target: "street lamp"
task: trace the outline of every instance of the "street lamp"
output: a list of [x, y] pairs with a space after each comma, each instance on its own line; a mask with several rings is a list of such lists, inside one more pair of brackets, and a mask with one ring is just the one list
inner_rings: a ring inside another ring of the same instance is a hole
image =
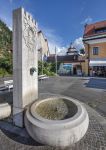
[[41, 47], [40, 51], [41, 49], [41, 62], [42, 68], [41, 66], [42, 70], [42, 76], [43, 74], [43, 51]]
[[57, 48], [55, 46], [55, 59], [56, 71], [56, 76], [57, 74]]

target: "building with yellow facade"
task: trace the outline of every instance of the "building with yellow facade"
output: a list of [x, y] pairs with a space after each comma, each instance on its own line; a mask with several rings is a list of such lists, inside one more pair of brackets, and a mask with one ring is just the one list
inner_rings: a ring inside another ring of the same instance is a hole
[[85, 28], [83, 38], [83, 40], [85, 48], [85, 73], [86, 75], [95, 76], [106, 76], [106, 21], [100, 21], [102, 22], [93, 23], [95, 24], [86, 25]]

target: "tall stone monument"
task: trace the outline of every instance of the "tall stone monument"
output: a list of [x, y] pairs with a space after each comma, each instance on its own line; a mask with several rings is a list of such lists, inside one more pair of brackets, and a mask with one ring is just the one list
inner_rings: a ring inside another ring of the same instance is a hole
[[31, 15], [26, 12], [25, 12], [23, 8], [20, 8], [13, 11], [13, 81], [14, 85], [13, 90], [13, 121], [16, 126], [23, 127], [24, 115], [24, 111], [25, 107], [38, 98], [38, 73], [37, 54], [37, 26]]

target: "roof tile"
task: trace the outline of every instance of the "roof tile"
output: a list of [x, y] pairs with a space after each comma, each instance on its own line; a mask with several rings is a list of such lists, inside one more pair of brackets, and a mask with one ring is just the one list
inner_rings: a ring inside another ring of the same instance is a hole
[[87, 25], [85, 26], [84, 37], [87, 37], [100, 34], [105, 34], [103, 33], [95, 33], [94, 30], [97, 29], [103, 28], [106, 27], [106, 19], [105, 21], [97, 22], [93, 24]]

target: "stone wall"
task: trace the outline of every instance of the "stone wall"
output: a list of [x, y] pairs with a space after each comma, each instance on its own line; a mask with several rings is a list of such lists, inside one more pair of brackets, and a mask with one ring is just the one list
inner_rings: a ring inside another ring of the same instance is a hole
[[20, 8], [13, 11], [13, 80], [14, 84], [13, 93], [13, 111], [14, 121], [15, 125], [22, 127], [23, 125], [23, 112], [25, 107], [38, 98], [38, 73], [37, 54], [37, 39], [38, 41], [37, 32], [36, 22], [33, 19], [29, 13], [25, 12], [23, 8]]

